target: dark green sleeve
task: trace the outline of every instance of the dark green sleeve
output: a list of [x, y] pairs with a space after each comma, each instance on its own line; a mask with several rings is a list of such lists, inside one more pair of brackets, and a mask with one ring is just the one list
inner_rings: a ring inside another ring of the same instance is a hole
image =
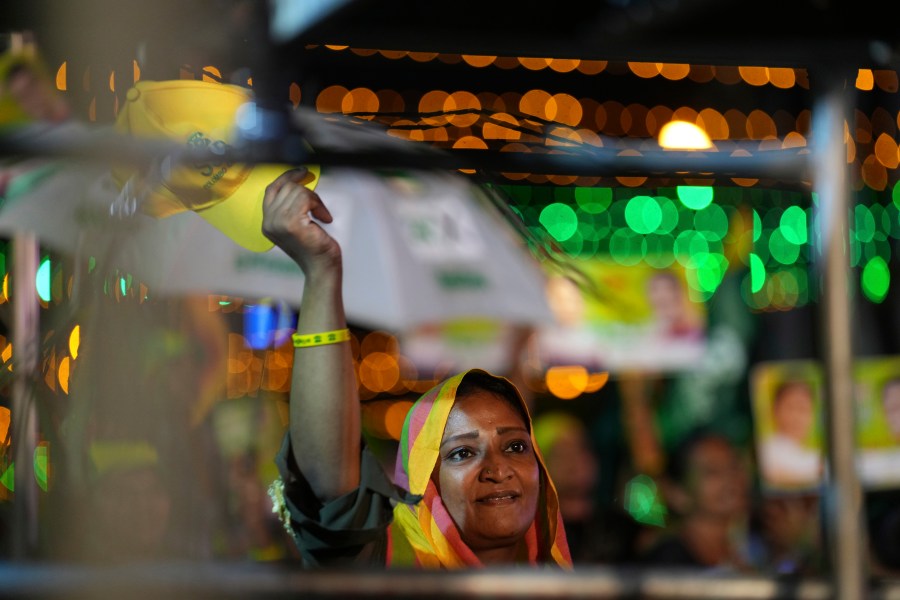
[[324, 504], [317, 498], [295, 462], [287, 433], [275, 459], [281, 476], [270, 489], [275, 508], [300, 551], [304, 565], [310, 567], [338, 566], [347, 565], [385, 566], [387, 559], [387, 530], [393, 518], [393, 507], [396, 502], [412, 504], [420, 499], [393, 484], [370, 451], [364, 445], [361, 456], [360, 487]]

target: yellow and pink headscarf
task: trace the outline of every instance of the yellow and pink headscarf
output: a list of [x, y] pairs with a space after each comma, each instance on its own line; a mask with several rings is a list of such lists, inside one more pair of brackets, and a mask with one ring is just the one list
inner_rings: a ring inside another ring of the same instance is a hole
[[[449, 414], [455, 402], [457, 389], [465, 376], [478, 371], [508, 384], [512, 391], [516, 388], [505, 379], [474, 368], [454, 376], [431, 389], [412, 406], [405, 421], [398, 451], [394, 478], [395, 484], [423, 497], [421, 501], [413, 505], [398, 503], [394, 509], [394, 518], [389, 534], [388, 565], [393, 566], [416, 566], [428, 568], [446, 568], [479, 567], [483, 565], [462, 539], [431, 478], [439, 457], [439, 448]], [[526, 535], [529, 562], [533, 564], [548, 563], [570, 568], [572, 563], [558, 506], [557, 492], [550, 478], [532, 432], [532, 441], [540, 471], [541, 493], [535, 518]], [[521, 394], [514, 392], [528, 420], [528, 428], [531, 432], [531, 418]]]

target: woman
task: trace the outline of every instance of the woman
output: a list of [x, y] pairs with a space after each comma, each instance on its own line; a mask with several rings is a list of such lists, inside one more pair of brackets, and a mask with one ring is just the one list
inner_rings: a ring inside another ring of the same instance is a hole
[[331, 222], [331, 215], [316, 194], [299, 184], [307, 172], [303, 168], [284, 173], [267, 188], [264, 198], [263, 233], [297, 262], [306, 276], [297, 327], [288, 434], [277, 460], [283, 478], [272, 487], [275, 503], [308, 566], [353, 563], [444, 568], [517, 563], [571, 565], [555, 491], [535, 445], [527, 407], [515, 387], [505, 379], [477, 370], [466, 371], [441, 383], [418, 400], [409, 413], [404, 426], [393, 484], [361, 443], [360, 407], [342, 299], [342, 262], [340, 246], [314, 221]]

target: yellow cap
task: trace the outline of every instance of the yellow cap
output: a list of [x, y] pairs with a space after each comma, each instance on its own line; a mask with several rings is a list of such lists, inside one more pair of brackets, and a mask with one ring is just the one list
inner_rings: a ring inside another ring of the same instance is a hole
[[[281, 164], [233, 164], [211, 161], [206, 163], [163, 165], [163, 183], [144, 193], [141, 209], [152, 216], [164, 217], [188, 210], [194, 211], [237, 243], [250, 250], [260, 252], [269, 250], [274, 244], [262, 234], [262, 201], [267, 184], [294, 166]], [[238, 109], [253, 99], [252, 92], [240, 86], [193, 80], [174, 80], [170, 81], [140, 81], [126, 93], [126, 99], [117, 116], [117, 131], [138, 137], [177, 140], [189, 146], [226, 148], [234, 139]], [[120, 188], [137, 173], [131, 168], [113, 169], [113, 177]], [[319, 178], [319, 166], [307, 166], [311, 174], [303, 184], [314, 190]], [[134, 182], [139, 190], [145, 183], [139, 179]]]

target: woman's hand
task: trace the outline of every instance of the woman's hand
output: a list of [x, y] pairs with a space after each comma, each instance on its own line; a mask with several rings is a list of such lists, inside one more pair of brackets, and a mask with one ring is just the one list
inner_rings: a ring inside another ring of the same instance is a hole
[[339, 271], [341, 264], [341, 250], [339, 244], [313, 218], [324, 223], [332, 223], [332, 216], [317, 194], [300, 184], [309, 173], [304, 166], [286, 172], [273, 181], [266, 189], [263, 201], [263, 234], [297, 262], [307, 277], [314, 277], [330, 271]]

